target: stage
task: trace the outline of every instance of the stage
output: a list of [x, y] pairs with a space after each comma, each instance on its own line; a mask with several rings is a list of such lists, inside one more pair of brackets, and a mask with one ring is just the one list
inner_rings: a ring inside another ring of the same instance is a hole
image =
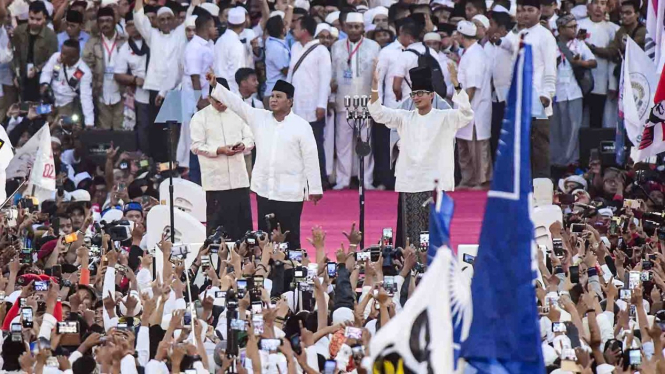
[[[321, 225], [326, 233], [326, 250], [328, 254], [333, 254], [339, 248], [340, 243], [349, 244], [342, 232], [349, 232], [353, 222], [357, 222], [359, 217], [359, 203], [357, 190], [345, 190], [341, 191], [325, 191], [323, 200], [316, 206], [310, 202], [305, 202], [301, 223], [301, 243], [309, 253], [313, 255], [313, 248], [307, 240], [311, 235], [311, 228], [316, 225]], [[470, 191], [466, 190], [450, 193], [455, 203], [455, 213], [452, 221], [451, 236], [451, 244], [455, 247], [459, 244], [477, 244], [481, 227], [487, 195], [487, 191]], [[365, 247], [380, 240], [383, 228], [391, 227], [395, 230], [397, 215], [397, 203], [398, 193], [390, 191], [367, 191], [365, 201]], [[254, 227], [257, 228], [256, 198], [253, 194], [252, 201]]]

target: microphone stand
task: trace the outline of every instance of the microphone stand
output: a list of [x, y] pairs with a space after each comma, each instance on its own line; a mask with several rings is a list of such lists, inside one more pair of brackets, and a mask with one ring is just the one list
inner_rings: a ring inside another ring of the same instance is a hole
[[353, 129], [356, 140], [356, 144], [355, 151], [359, 158], [359, 169], [358, 173], [359, 185], [359, 231], [363, 234], [361, 238], [360, 249], [364, 248], [364, 232], [365, 215], [364, 158], [371, 154], [371, 148], [369, 142], [369, 135], [367, 141], [363, 141], [361, 133], [363, 126], [369, 126], [369, 112], [367, 108], [369, 97], [365, 95], [360, 96], [356, 95], [352, 97], [348, 95], [344, 97], [344, 103], [347, 113], [347, 122]]

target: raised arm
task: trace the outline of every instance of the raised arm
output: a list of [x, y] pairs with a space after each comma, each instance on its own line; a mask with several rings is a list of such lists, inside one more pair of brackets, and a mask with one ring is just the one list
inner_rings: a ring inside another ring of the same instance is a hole
[[457, 128], [458, 129], [463, 127], [470, 123], [473, 119], [474, 113], [471, 106], [469, 97], [464, 89], [457, 89], [460, 85], [458, 80], [456, 64], [452, 62], [448, 62], [448, 71], [451, 83], [452, 83], [454, 92], [452, 99], [453, 103], [457, 104], [457, 109], [448, 112]]
[[266, 111], [262, 109], [253, 108], [248, 104], [246, 103], [237, 95], [228, 90], [220, 84], [219, 86], [217, 83], [216, 78], [213, 74], [209, 73], [206, 76], [210, 84], [214, 89], [211, 95], [213, 98], [225, 104], [230, 109], [244, 120], [248, 124], [251, 126], [255, 126], [255, 116], [259, 115]]
[[376, 62], [375, 61], [372, 83], [370, 103], [368, 107], [370, 114], [374, 120], [379, 123], [383, 123], [386, 127], [400, 129], [402, 125], [402, 113], [404, 111], [392, 109], [382, 106], [379, 97], [378, 85], [379, 81], [379, 75]]
[[[63, 1], [56, 11], [54, 15], [53, 16], [53, 24], [55, 32], [57, 33], [61, 31], [64, 31], [65, 28], [61, 26], [67, 26], [62, 24], [62, 20], [64, 16], [69, 5], [69, 1]], [[5, 15], [1, 14], [0, 15], [1, 18], [4, 19]]]
[[151, 46], [151, 39], [152, 27], [150, 21], [144, 12], [142, 0], [137, 0], [135, 4], [134, 13], [134, 23], [138, 32], [139, 32], [149, 46]]

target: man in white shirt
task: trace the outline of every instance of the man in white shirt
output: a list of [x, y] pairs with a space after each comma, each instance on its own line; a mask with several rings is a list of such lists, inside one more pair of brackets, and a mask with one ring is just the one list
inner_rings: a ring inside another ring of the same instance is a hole
[[[617, 80], [614, 74], [615, 63], [607, 59], [594, 54], [597, 62], [597, 67], [591, 71], [594, 79], [594, 88], [584, 99], [585, 115], [584, 124], [593, 128], [601, 128], [603, 125], [603, 117], [605, 110], [606, 99], [615, 100], [617, 96]], [[619, 28], [617, 24], [605, 20], [607, 2], [604, 0], [593, 0], [587, 5], [589, 17], [578, 21], [578, 35], [585, 38], [585, 42], [589, 45], [592, 52], [594, 47], [603, 48], [607, 48], [613, 40], [616, 33]]]
[[253, 108], [239, 97], [215, 81], [214, 77], [209, 76], [209, 84], [216, 87], [212, 94], [213, 98], [223, 103], [251, 126], [257, 146], [257, 156], [252, 175], [251, 188], [257, 195], [258, 219], [259, 230], [269, 231], [265, 219], [267, 215], [274, 214], [274, 221], [280, 223], [282, 231], [290, 231], [287, 240], [291, 248], [300, 249], [300, 220], [304, 200], [309, 199], [316, 203], [323, 197], [316, 144], [311, 127], [308, 122], [292, 112], [294, 88], [291, 84], [279, 79], [273, 88], [270, 100], [270, 110]]
[[[345, 97], [366, 96], [370, 94], [368, 88], [372, 79], [375, 59], [379, 56], [381, 47], [374, 41], [364, 37], [363, 15], [359, 13], [348, 13], [344, 25], [347, 39], [335, 42], [332, 47], [332, 76], [333, 88], [336, 88], [336, 140], [335, 145], [337, 157], [337, 162], [335, 166], [337, 183], [334, 188], [338, 190], [348, 188], [358, 156], [354, 150], [358, 141], [369, 142], [369, 132], [366, 127], [358, 129], [354, 128], [353, 121], [347, 121], [347, 109], [345, 105]], [[364, 158], [364, 189], [374, 189], [373, 182], [374, 161], [371, 153]]]
[[[211, 96], [206, 95], [210, 105], [194, 114], [190, 122], [191, 138], [191, 151], [198, 155], [201, 169], [202, 187], [206, 192], [207, 214], [207, 230], [209, 235], [222, 225], [232, 240], [240, 240], [246, 232], [252, 230], [252, 220], [249, 190], [249, 181], [243, 151], [252, 148], [254, 144], [254, 137], [248, 125], [225, 105]], [[220, 85], [229, 86], [223, 78], [219, 78], [221, 82]]]
[[[175, 18], [173, 11], [167, 7], [161, 7], [157, 12], [157, 19], [158, 28], [153, 28], [148, 17], [144, 13], [143, 0], [135, 0], [134, 22], [137, 29], [150, 48], [151, 52], [146, 76], [143, 88], [149, 92], [150, 100], [150, 114], [151, 132], [150, 136], [154, 143], [163, 146], [151, 148], [151, 155], [155, 161], [161, 162], [168, 161], [169, 157], [166, 145], [167, 137], [164, 125], [153, 124], [156, 118], [167, 91], [173, 89], [179, 84], [182, 73], [182, 55], [187, 42], [184, 23], [174, 28]], [[198, 4], [199, 0], [192, 0], [188, 13]]]
[[149, 94], [143, 87], [146, 74], [147, 64], [147, 59], [149, 55], [149, 49], [135, 26], [133, 18], [133, 12], [128, 12], [125, 16], [125, 28], [128, 37], [128, 41], [120, 47], [115, 63], [114, 79], [120, 84], [134, 89], [134, 107], [136, 115], [136, 123], [137, 141], [139, 149], [146, 155], [150, 154], [150, 135], [149, 131], [151, 124], [149, 114]]
[[491, 136], [491, 98], [490, 65], [483, 48], [476, 39], [477, 30], [475, 24], [469, 21], [460, 21], [456, 27], [461, 36], [460, 44], [465, 49], [460, 61], [459, 81], [469, 97], [474, 113], [474, 118], [472, 122], [457, 132], [458, 146], [458, 158], [462, 177], [459, 188], [483, 188], [488, 187], [491, 177], [492, 169], [490, 144], [489, 140]]
[[100, 31], [99, 35], [91, 37], [86, 44], [81, 58], [93, 70], [93, 94], [95, 98], [97, 113], [98, 127], [102, 129], [118, 130], [122, 128], [124, 117], [124, 105], [118, 84], [114, 78], [115, 64], [120, 47], [126, 42], [126, 38], [116, 31], [115, 13], [111, 7], [103, 7], [98, 9], [97, 16], [97, 23]]
[[489, 62], [492, 87], [492, 106], [491, 135], [490, 142], [492, 161], [495, 160], [505, 111], [506, 99], [511, 83], [513, 64], [513, 56], [512, 52], [500, 47], [501, 38], [505, 37], [512, 28], [513, 23], [509, 14], [502, 12], [491, 12], [490, 25], [487, 33], [489, 41], [483, 46]]
[[411, 239], [411, 243], [415, 243], [421, 232], [428, 230], [429, 210], [423, 206], [423, 202], [430, 198], [435, 179], [439, 181], [438, 189], [449, 191], [454, 190], [454, 153], [455, 135], [458, 130], [467, 125], [473, 120], [474, 114], [466, 91], [460, 88], [454, 63], [450, 63], [448, 67], [450, 79], [455, 91], [452, 100], [458, 109], [439, 110], [433, 108], [432, 103], [435, 96], [431, 81], [431, 70], [427, 68], [416, 68], [409, 71], [412, 84], [411, 98], [416, 106], [415, 110], [392, 109], [382, 106], [378, 94], [379, 74], [375, 73], [372, 85], [370, 104], [368, 108], [373, 118], [392, 129], [396, 129], [400, 137], [401, 146], [396, 166], [396, 180], [395, 189], [399, 194], [397, 232], [395, 245], [404, 247], [407, 237]]
[[[399, 27], [398, 35], [395, 41], [381, 50], [379, 54], [377, 68], [379, 72], [379, 94], [382, 100], [383, 105], [394, 109], [399, 107], [399, 105], [408, 93], [409, 88], [407, 83], [403, 78], [401, 73], [399, 60], [404, 57], [403, 51], [418, 41], [419, 32], [417, 26], [412, 22], [407, 22]], [[401, 82], [395, 91], [393, 82], [398, 75]]]
[[246, 49], [239, 36], [244, 31], [245, 17], [245, 9], [238, 7], [229, 10], [228, 15], [228, 27], [226, 31], [217, 41], [214, 48], [214, 55], [215, 59], [214, 68], [215, 74], [219, 77], [225, 78], [229, 83], [231, 89], [234, 93], [238, 93], [238, 88], [235, 79], [235, 74], [237, 70], [247, 65]]
[[[235, 79], [239, 89], [239, 93], [244, 102], [255, 108], [264, 109], [264, 105], [262, 101], [257, 99], [256, 95], [258, 91], [259, 84], [256, 71], [250, 68], [240, 68], [235, 75]], [[251, 179], [251, 173], [255, 158], [256, 158], [256, 148], [252, 148], [251, 150], [245, 150], [245, 162], [247, 166], [247, 171]]]
[[310, 16], [304, 16], [297, 21], [293, 32], [296, 42], [292, 47], [290, 64], [287, 79], [293, 85], [298, 88], [293, 99], [293, 112], [310, 123], [316, 140], [322, 185], [327, 185], [327, 177], [325, 173], [325, 154], [323, 144], [323, 136], [325, 125], [326, 112], [331, 79], [331, 60], [330, 53], [326, 47], [322, 45], [318, 39], [314, 39], [316, 28], [316, 21]]
[[554, 109], [554, 114], [551, 119], [550, 130], [550, 149], [552, 166], [566, 167], [579, 161], [579, 131], [582, 125], [583, 113], [583, 94], [577, 81], [573, 69], [594, 69], [597, 65], [595, 57], [583, 41], [576, 38], [577, 34], [577, 20], [570, 14], [559, 17], [557, 21], [559, 36], [559, 47], [561, 51], [561, 56], [558, 60], [557, 82]]
[[[55, 116], [69, 116], [82, 113], [86, 127], [94, 127], [94, 110], [92, 96], [92, 73], [88, 66], [80, 59], [80, 47], [78, 41], [70, 39], [63, 43], [62, 51], [54, 53], [44, 66], [40, 78], [42, 96], [50, 85], [53, 91], [55, 99]], [[75, 101], [78, 97], [81, 108], [76, 107]]]

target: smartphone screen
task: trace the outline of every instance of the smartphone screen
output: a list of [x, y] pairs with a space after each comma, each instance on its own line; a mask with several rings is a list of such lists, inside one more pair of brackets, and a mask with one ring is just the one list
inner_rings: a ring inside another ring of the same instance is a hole
[[633, 366], [637, 366], [641, 365], [642, 360], [641, 353], [640, 349], [632, 349], [630, 350], [629, 351], [629, 364]]
[[32, 308], [26, 307], [28, 308], [22, 308], [21, 315], [22, 315], [22, 319], [23, 327], [33, 327], [33, 313]]
[[332, 360], [328, 360], [325, 362], [324, 369], [324, 374], [334, 374], [336, 369], [337, 365], [336, 361]]
[[327, 272], [329, 277], [332, 278], [337, 276], [337, 264], [333, 262], [329, 262], [328, 264], [327, 262]]
[[570, 274], [571, 283], [575, 284], [579, 283], [579, 267], [577, 266], [572, 266], [569, 268]]
[[383, 231], [382, 235], [383, 243], [384, 246], [392, 245], [393, 241], [393, 229], [391, 228], [384, 228]]

